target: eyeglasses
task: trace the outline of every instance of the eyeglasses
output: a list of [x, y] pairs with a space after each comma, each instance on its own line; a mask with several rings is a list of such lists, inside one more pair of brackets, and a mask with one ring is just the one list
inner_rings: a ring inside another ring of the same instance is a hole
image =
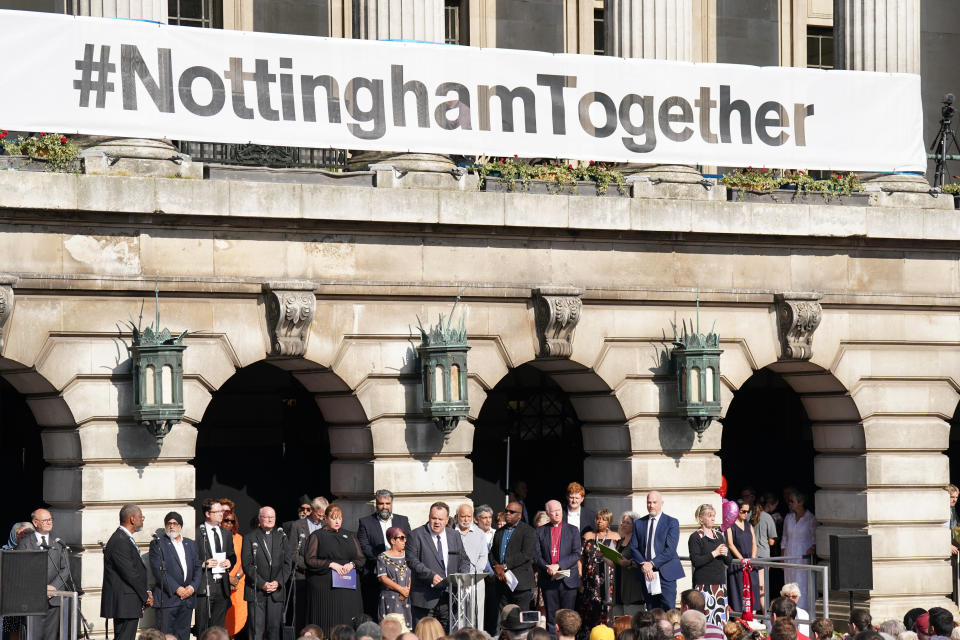
[[166, 526], [172, 526], [177, 525], [175, 526], [180, 526], [179, 522], [175, 521], [171, 521], [166, 523]]
[[38, 522], [43, 523], [52, 523], [54, 520], [53, 516], [49, 518], [45, 519], [39, 519]]
[[236, 523], [236, 520], [232, 518], [227, 519], [226, 517], [223, 521], [225, 523]]
[[506, 509], [505, 512], [511, 514], [521, 514], [522, 512], [523, 511], [516, 510], [512, 510]]
[[405, 540], [407, 539], [406, 536], [398, 536], [394, 538], [392, 539], [394, 540]]
[[312, 507], [306, 506], [302, 506], [299, 508], [299, 512], [312, 512]]
[[751, 511], [748, 509], [742, 509], [738, 512], [742, 514], [748, 513]]
[[214, 514], [224, 513], [225, 510], [221, 509], [217, 510], [218, 509], [212, 509], [208, 512]]

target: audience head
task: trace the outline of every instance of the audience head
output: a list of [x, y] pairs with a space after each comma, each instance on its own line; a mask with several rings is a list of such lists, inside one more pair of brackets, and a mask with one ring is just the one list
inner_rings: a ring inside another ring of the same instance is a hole
[[921, 615], [928, 612], [922, 608], [912, 608], [904, 615], [903, 622], [904, 628], [908, 631], [913, 631], [916, 620]]
[[872, 619], [868, 611], [861, 609], [854, 609], [850, 614], [849, 621], [851, 634], [856, 634], [863, 631], [872, 629]]
[[631, 628], [628, 627], [621, 630], [616, 636], [616, 640], [638, 640], [638, 636], [636, 632]]
[[797, 640], [797, 626], [793, 619], [788, 617], [778, 617], [774, 623], [771, 631], [770, 640]]
[[407, 631], [409, 632], [405, 632], [398, 637], [398, 640], [419, 640], [415, 634], [411, 631]]
[[552, 640], [552, 637], [548, 631], [539, 627], [535, 626], [528, 631], [526, 636], [527, 640]]
[[299, 637], [311, 637], [317, 640], [324, 640], [324, 634], [322, 628], [317, 625], [313, 624], [308, 624], [300, 630]]
[[438, 640], [445, 635], [444, 629], [438, 620], [432, 616], [427, 616], [418, 621], [414, 629], [414, 633], [419, 640]]
[[871, 628], [866, 630], [861, 631], [854, 636], [854, 640], [884, 640], [880, 633], [875, 630]]
[[675, 629], [679, 627], [681, 620], [682, 612], [676, 609], [671, 609], [664, 613], [664, 618], [670, 622]]
[[685, 640], [696, 640], [704, 637], [706, 632], [706, 616], [700, 611], [688, 610], [683, 612], [680, 618], [680, 630]]
[[691, 610], [703, 612], [706, 606], [704, 595], [699, 590], [693, 589], [689, 589], [682, 592], [680, 600], [681, 604], [681, 611]]
[[930, 624], [929, 617], [929, 613], [925, 612], [917, 617], [914, 623], [914, 627], [913, 629], [921, 639], [928, 637]]
[[329, 501], [323, 496], [317, 496], [311, 502], [311, 512], [309, 516], [314, 523], [321, 523], [325, 518], [326, 509], [329, 505]]
[[161, 631], [157, 629], [152, 628], [148, 628], [142, 630], [139, 635], [137, 640], [165, 640], [165, 634]]
[[929, 610], [929, 624], [933, 635], [945, 636], [949, 637], [954, 628], [953, 619], [951, 612], [941, 607], [934, 607]]
[[695, 513], [695, 516], [700, 525], [704, 528], [707, 529], [713, 528], [716, 517], [716, 510], [710, 503], [700, 504]]
[[211, 626], [204, 630], [200, 635], [198, 640], [230, 640], [227, 630], [221, 626]]
[[786, 597], [792, 600], [796, 604], [798, 603], [801, 596], [801, 592], [798, 583], [786, 583], [781, 589], [780, 594], [782, 597]]
[[382, 640], [396, 640], [403, 633], [410, 630], [406, 628], [405, 620], [402, 614], [388, 614], [382, 619], [380, 624]]
[[743, 626], [738, 621], [732, 620], [724, 623], [723, 630], [724, 634], [727, 640], [741, 640], [746, 632]]
[[537, 528], [549, 523], [550, 521], [549, 517], [545, 511], [541, 510], [536, 512], [533, 517], [531, 523], [535, 528]]
[[585, 488], [577, 482], [571, 482], [567, 487], [566, 491], [567, 505], [569, 510], [575, 511], [579, 510], [585, 496]]
[[834, 631], [834, 626], [832, 621], [827, 618], [817, 618], [810, 624], [811, 636], [811, 640], [829, 640], [832, 638]]
[[580, 629], [582, 623], [581, 616], [575, 611], [568, 609], [559, 609], [554, 616], [554, 620], [558, 637], [572, 638], [576, 636]]
[[631, 626], [634, 630], [638, 630], [643, 627], [653, 627], [656, 623], [656, 619], [651, 611], [639, 611], [633, 615]]
[[949, 495], [949, 503], [951, 507], [955, 506], [957, 502], [958, 495], [960, 495], [960, 489], [956, 486], [952, 484], [948, 484], [945, 488]]
[[529, 631], [535, 624], [521, 621], [521, 611], [518, 606], [508, 605], [502, 610], [500, 618], [501, 636], [506, 640], [526, 640]]
[[[955, 626], [950, 635], [951, 640], [960, 640], [960, 626], [956, 627]], [[896, 639], [899, 640], [899, 637]]]
[[[460, 629], [452, 636], [453, 640], [489, 640], [489, 636], [484, 632], [474, 628], [468, 627]], [[547, 640], [549, 640], [549, 632], [547, 635]]]
[[665, 617], [657, 620], [655, 626], [647, 628], [654, 630], [657, 637], [667, 639], [674, 638], [675, 634], [675, 626], [670, 620]]
[[905, 630], [903, 624], [899, 621], [891, 619], [885, 621], [879, 625], [879, 631], [882, 633], [886, 633], [896, 638]]
[[381, 630], [378, 624], [370, 620], [362, 623], [357, 627], [356, 632], [357, 639], [365, 638], [369, 638], [372, 640], [381, 640]]
[[614, 617], [612, 626], [615, 638], [619, 639], [622, 631], [631, 627], [631, 617], [626, 615], [623, 615]]
[[795, 619], [797, 614], [796, 610], [797, 608], [795, 603], [791, 599], [781, 596], [773, 600], [770, 605], [770, 612], [773, 619], [786, 618]]
[[474, 512], [475, 521], [482, 530], [486, 531], [490, 530], [493, 524], [494, 513], [492, 509], [489, 505], [483, 504], [476, 508]]
[[[356, 635], [355, 631], [352, 626], [345, 624], [338, 624], [333, 627], [330, 632], [329, 640], [356, 640]], [[329, 512], [327, 516], [329, 519]]]
[[496, 514], [495, 521], [495, 525], [497, 529], [502, 528], [506, 523], [506, 511], [501, 511]]
[[906, 630], [900, 634], [898, 640], [920, 640], [916, 632], [911, 630]]
[[612, 628], [604, 624], [599, 624], [590, 631], [589, 640], [615, 640], [614, 632]]

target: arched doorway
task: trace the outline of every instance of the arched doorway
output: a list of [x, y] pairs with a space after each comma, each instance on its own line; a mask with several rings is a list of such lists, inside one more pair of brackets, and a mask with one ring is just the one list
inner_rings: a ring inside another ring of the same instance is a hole
[[[24, 396], [5, 380], [0, 377], [0, 483], [9, 490], [4, 493], [5, 510], [10, 520], [4, 526], [10, 525], [15, 521], [28, 521], [30, 512], [43, 504], [43, 471], [46, 464], [43, 454], [40, 430]], [[4, 529], [2, 535], [6, 536], [8, 529]]]
[[784, 488], [794, 487], [809, 496], [808, 506], [813, 510], [814, 480], [814, 447], [811, 421], [804, 407], [801, 397], [780, 374], [769, 368], [764, 368], [757, 371], [737, 390], [722, 422], [723, 426], [720, 455], [722, 462], [722, 471], [727, 481], [729, 499], [739, 498], [744, 488], [751, 487], [760, 494], [770, 490], [781, 498], [780, 510], [786, 514], [786, 504], [782, 497]]
[[511, 485], [521, 480], [526, 482], [528, 491], [526, 501], [530, 518], [550, 499], [563, 499], [567, 484], [573, 481], [584, 482], [584, 451], [581, 424], [568, 393], [549, 375], [532, 364], [528, 363], [510, 370], [488, 394], [475, 424], [474, 447], [471, 457], [474, 471], [474, 490], [471, 496], [475, 504], [489, 504], [496, 510], [502, 509], [508, 488], [506, 484], [508, 465]]
[[264, 360], [238, 370], [214, 395], [198, 427], [196, 466], [196, 502], [198, 509], [205, 498], [228, 497], [236, 502], [243, 529], [247, 531], [260, 506], [268, 505], [276, 507], [280, 523], [298, 518], [296, 510], [301, 495], [332, 497], [330, 491], [330, 471], [331, 457], [327, 425], [314, 397], [296, 378], [294, 374]]

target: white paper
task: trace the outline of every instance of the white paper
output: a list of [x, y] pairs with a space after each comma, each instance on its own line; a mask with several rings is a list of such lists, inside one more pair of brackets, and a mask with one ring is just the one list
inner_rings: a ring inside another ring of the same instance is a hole
[[507, 586], [512, 593], [518, 585], [518, 580], [514, 573], [510, 569], [505, 572]]
[[658, 571], [653, 571], [653, 580], [645, 579], [647, 592], [651, 595], [657, 595], [661, 593], [660, 575]]
[[226, 560], [226, 552], [214, 552], [211, 557], [217, 562], [217, 566], [211, 569], [214, 575], [220, 575], [226, 573], [228, 570], [219, 564], [225, 560]]
[[[878, 171], [922, 171], [926, 168], [920, 75], [910, 74], [684, 62], [414, 43], [300, 36], [150, 24], [145, 22], [2, 10], [0, 56], [7, 61], [0, 104], [4, 129], [304, 147], [559, 158], [650, 163]], [[226, 76], [262, 68], [280, 81], [236, 82]], [[419, 108], [410, 85], [426, 87]], [[333, 93], [314, 82], [325, 77]]]
[[553, 574], [553, 580], [561, 580], [570, 577], [570, 570], [569, 569], [565, 570], [559, 570]]

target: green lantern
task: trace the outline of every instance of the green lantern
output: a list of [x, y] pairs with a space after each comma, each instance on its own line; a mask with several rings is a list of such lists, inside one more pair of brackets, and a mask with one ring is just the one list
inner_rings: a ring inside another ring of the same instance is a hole
[[461, 419], [467, 417], [469, 410], [467, 387], [467, 352], [470, 348], [467, 344], [466, 332], [462, 315], [458, 326], [451, 326], [456, 303], [445, 324], [444, 315], [440, 314], [438, 324], [426, 331], [420, 323], [421, 343], [417, 350], [420, 362], [421, 379], [423, 391], [423, 413], [434, 422], [446, 441]]
[[673, 347], [671, 354], [671, 367], [677, 382], [677, 412], [686, 419], [696, 433], [699, 441], [713, 419], [719, 418], [721, 414], [720, 389], [720, 356], [722, 351], [719, 347], [719, 335], [712, 330], [705, 335], [699, 332], [699, 298], [696, 331], [692, 322], [689, 331], [684, 320], [682, 335], [678, 335], [675, 324]]
[[136, 422], [146, 427], [154, 437], [159, 449], [163, 439], [184, 415], [183, 392], [183, 353], [186, 347], [183, 342], [186, 331], [173, 337], [167, 328], [159, 330], [159, 306], [157, 294], [156, 324], [141, 330], [131, 323], [133, 335], [132, 345], [128, 348], [132, 361], [133, 391], [133, 417]]

